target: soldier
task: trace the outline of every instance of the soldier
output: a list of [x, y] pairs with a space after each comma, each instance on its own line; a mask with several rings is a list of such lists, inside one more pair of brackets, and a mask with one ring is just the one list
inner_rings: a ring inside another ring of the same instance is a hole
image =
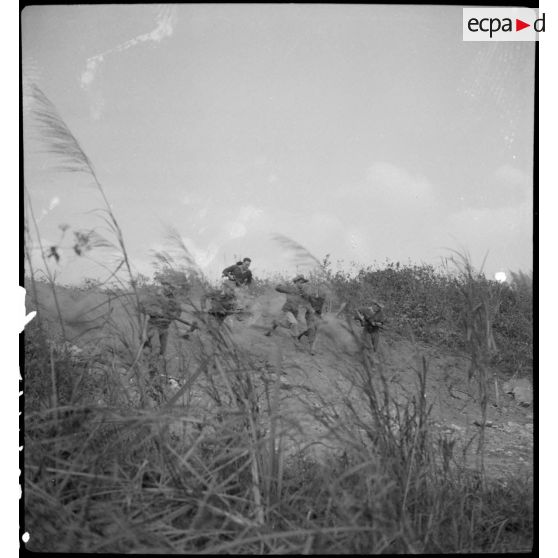
[[227, 316], [236, 313], [236, 300], [235, 293], [231, 290], [224, 288], [220, 290], [214, 290], [203, 296], [201, 302], [202, 310], [205, 310], [207, 300], [210, 300], [210, 306], [207, 313], [211, 316], [221, 325]]
[[236, 309], [237, 319], [242, 321], [244, 315], [244, 311], [249, 307], [251, 298], [249, 291], [253, 277], [250, 269], [251, 259], [247, 257], [241, 261], [224, 269], [222, 274], [226, 279], [223, 286], [224, 290], [232, 294], [236, 302]]
[[383, 307], [378, 301], [373, 300], [369, 306], [359, 308], [356, 312], [355, 318], [360, 324], [364, 328], [362, 338], [363, 344], [366, 350], [372, 349], [376, 353], [379, 343], [379, 339], [380, 331], [384, 324]]
[[242, 261], [223, 269], [222, 276], [227, 278], [231, 281], [238, 287], [251, 285], [252, 281], [252, 273], [250, 269], [251, 259], [247, 257], [242, 260]]
[[[269, 337], [278, 326], [284, 327], [290, 330], [292, 336], [298, 340], [298, 324], [297, 315], [300, 306], [306, 307], [307, 313], [314, 314], [314, 311], [307, 299], [307, 292], [304, 286], [309, 281], [302, 275], [297, 275], [292, 281], [295, 285], [285, 284], [276, 285], [275, 290], [287, 295], [287, 299], [281, 310], [284, 314], [283, 319], [278, 320], [274, 320], [271, 329], [264, 334]], [[313, 315], [310, 319], [312, 321]]]
[[148, 320], [146, 334], [146, 338], [143, 347], [152, 350], [153, 339], [158, 336], [159, 344], [159, 355], [164, 356], [166, 351], [170, 325], [172, 321], [176, 320], [190, 326], [193, 330], [197, 325], [180, 319], [181, 311], [181, 307], [176, 297], [177, 288], [170, 282], [162, 280], [161, 285], [155, 293], [151, 294], [142, 301], [140, 307], [141, 311], [148, 316]]

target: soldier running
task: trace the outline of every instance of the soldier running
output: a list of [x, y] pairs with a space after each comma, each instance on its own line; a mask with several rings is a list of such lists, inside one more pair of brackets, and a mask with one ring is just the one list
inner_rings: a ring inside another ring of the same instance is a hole
[[159, 346], [159, 355], [164, 356], [166, 351], [168, 340], [169, 330], [171, 322], [175, 320], [190, 326], [192, 330], [197, 327], [195, 323], [191, 323], [181, 319], [180, 316], [182, 311], [180, 304], [176, 298], [177, 289], [173, 284], [166, 280], [162, 280], [161, 285], [157, 291], [147, 296], [140, 303], [140, 310], [148, 316], [146, 335], [146, 339], [142, 347], [153, 350], [153, 339], [158, 336]]
[[251, 260], [248, 256], [241, 261], [226, 268], [222, 271], [222, 276], [227, 278], [238, 287], [251, 285], [253, 277], [250, 268]]
[[[191, 330], [197, 328], [197, 324], [188, 322], [180, 318], [181, 312], [181, 307], [176, 297], [178, 289], [175, 285], [166, 280], [161, 280], [160, 285], [155, 292], [151, 292], [140, 301], [140, 309], [142, 313], [148, 316], [146, 331], [146, 338], [142, 346], [143, 350], [148, 349], [148, 368], [150, 380], [146, 391], [156, 403], [161, 403], [165, 396], [162, 384], [162, 372], [166, 373], [165, 353], [167, 348], [170, 324], [176, 320], [190, 326]], [[157, 356], [153, 353], [153, 339], [158, 336], [159, 346], [159, 352]]]
[[[314, 311], [307, 299], [308, 295], [304, 285], [309, 281], [302, 275], [298, 275], [291, 281], [295, 285], [285, 284], [280, 284], [275, 287], [276, 291], [287, 295], [287, 299], [282, 308], [283, 318], [279, 320], [274, 320], [271, 329], [264, 334], [269, 337], [276, 328], [280, 326], [287, 328], [295, 339], [299, 339], [297, 314], [300, 306], [306, 307], [307, 312], [307, 320], [314, 318]], [[308, 318], [309, 313], [312, 317]]]

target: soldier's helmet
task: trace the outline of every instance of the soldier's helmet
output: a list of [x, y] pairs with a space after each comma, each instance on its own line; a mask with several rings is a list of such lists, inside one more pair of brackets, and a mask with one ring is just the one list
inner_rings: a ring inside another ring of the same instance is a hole
[[299, 274], [292, 279], [293, 283], [297, 283], [299, 282], [306, 283], [310, 282], [301, 274]]
[[161, 289], [162, 293], [166, 295], [171, 295], [175, 294], [177, 290], [177, 286], [172, 283], [171, 281], [165, 279], [160, 281]]

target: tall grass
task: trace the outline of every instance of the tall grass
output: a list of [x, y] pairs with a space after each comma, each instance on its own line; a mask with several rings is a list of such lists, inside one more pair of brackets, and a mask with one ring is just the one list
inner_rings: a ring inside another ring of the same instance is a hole
[[26, 387], [25, 529], [31, 533], [30, 549], [75, 552], [255, 553], [378, 553], [510, 551], [529, 550], [532, 533], [532, 488], [528, 480], [510, 479], [506, 482], [484, 480], [462, 465], [450, 439], [437, 435], [432, 425], [426, 392], [430, 370], [427, 359], [417, 351], [415, 391], [404, 393], [386, 376], [381, 358], [347, 361], [340, 371], [352, 388], [340, 386], [332, 399], [302, 388], [297, 394], [308, 415], [324, 426], [325, 436], [336, 441], [335, 448], [319, 461], [304, 447], [297, 451], [288, 442], [293, 432], [307, 427], [291, 415], [292, 392], [283, 390], [280, 377], [285, 371], [280, 346], [269, 363], [256, 360], [248, 350], [235, 344], [226, 327], [217, 329], [200, 311], [201, 348], [180, 371], [180, 387], [176, 390], [163, 383], [162, 397], [151, 406], [142, 408], [136, 388], [121, 381], [122, 356], [109, 364], [94, 354], [81, 354], [77, 359], [61, 350], [54, 360], [60, 385], [58, 405], [33, 405], [33, 394], [41, 389], [40, 378], [45, 378], [34, 336], [27, 337], [26, 377], [36, 379]]
[[[58, 112], [54, 105], [38, 86], [31, 82], [24, 81], [24, 89], [25, 105], [27, 109], [24, 115], [24, 120], [28, 122], [30, 127], [38, 137], [44, 153], [53, 161], [57, 170], [67, 173], [81, 173], [89, 177], [102, 199], [104, 207], [98, 209], [101, 220], [105, 222], [115, 237], [120, 252], [121, 262], [115, 267], [119, 270], [122, 265], [127, 270], [129, 285], [135, 298], [138, 320], [139, 318], [139, 299], [132, 280], [133, 274], [130, 260], [121, 228], [109, 202], [104, 189], [98, 178], [92, 163], [76, 138]], [[45, 250], [40, 241], [40, 236], [29, 198], [27, 210], [35, 225], [37, 239], [43, 260], [45, 257]], [[49, 266], [45, 263], [50, 282], [54, 285], [54, 277], [48, 272]], [[115, 270], [110, 270], [111, 276], [115, 276]], [[56, 256], [56, 245], [52, 253]], [[56, 296], [54, 288], [52, 293]], [[85, 238], [86, 244], [89, 239]]]
[[461, 280], [459, 284], [459, 291], [461, 295], [461, 323], [465, 333], [465, 340], [470, 362], [468, 373], [468, 380], [477, 379], [481, 417], [481, 425], [477, 455], [480, 461], [480, 468], [484, 478], [484, 448], [488, 406], [489, 402], [489, 391], [493, 380], [495, 391], [496, 404], [499, 398], [497, 377], [493, 374], [490, 365], [491, 356], [497, 351], [493, 333], [493, 324], [498, 313], [501, 301], [501, 289], [498, 283], [487, 284], [481, 272], [476, 272], [467, 254], [457, 253], [453, 260], [459, 271]]
[[[326, 399], [315, 405], [315, 394], [301, 395], [309, 413], [325, 427], [327, 435], [337, 441], [337, 450], [317, 462], [308, 451], [289, 451], [286, 442], [292, 429], [301, 428], [289, 414], [278, 377], [282, 364], [280, 356], [265, 370], [240, 348], [230, 344], [226, 333], [211, 340], [213, 347], [190, 368], [185, 383], [192, 396], [182, 403], [165, 387], [163, 400], [157, 406], [143, 410], [112, 395], [112, 404], [95, 405], [94, 392], [100, 388], [98, 379], [77, 389], [64, 389], [58, 407], [26, 411], [25, 529], [31, 533], [30, 549], [76, 552], [255, 553], [297, 553], [462, 552], [516, 550], [529, 547], [532, 530], [531, 488], [528, 481], [484, 482], [459, 464], [450, 444], [436, 438], [430, 423], [430, 409], [425, 393], [428, 380], [428, 362], [417, 354], [416, 391], [405, 396], [395, 392], [380, 363], [364, 360], [343, 371], [356, 389], [341, 391], [336, 403]], [[75, 362], [61, 355], [57, 362], [63, 382], [72, 382], [77, 368], [93, 362]], [[104, 369], [105, 379], [115, 393], [122, 389], [113, 371]]]

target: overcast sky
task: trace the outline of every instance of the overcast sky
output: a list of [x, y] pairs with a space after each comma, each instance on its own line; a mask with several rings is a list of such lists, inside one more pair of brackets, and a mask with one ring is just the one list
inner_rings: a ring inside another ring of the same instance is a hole
[[[321, 260], [328, 253], [348, 269], [352, 261], [364, 265], [389, 261], [439, 264], [450, 248], [467, 249], [478, 267], [487, 253], [486, 272], [532, 270], [534, 45], [526, 42], [463, 43], [461, 7], [345, 5], [217, 5], [27, 6], [22, 15], [22, 56], [25, 79], [35, 82], [53, 102], [91, 160], [120, 223], [134, 266], [146, 274], [153, 263], [152, 251], [164, 247], [167, 226], [175, 227], [203, 270], [212, 278], [238, 257], [251, 256], [256, 275], [277, 271], [295, 272], [294, 263], [272, 237], [275, 232], [295, 239]], [[87, 212], [101, 204], [87, 177], [56, 172], [30, 141], [25, 144], [25, 177], [45, 246], [58, 241], [61, 225], [102, 227], [98, 216]], [[87, 267], [67, 250], [59, 271], [62, 282], [107, 272]]]

